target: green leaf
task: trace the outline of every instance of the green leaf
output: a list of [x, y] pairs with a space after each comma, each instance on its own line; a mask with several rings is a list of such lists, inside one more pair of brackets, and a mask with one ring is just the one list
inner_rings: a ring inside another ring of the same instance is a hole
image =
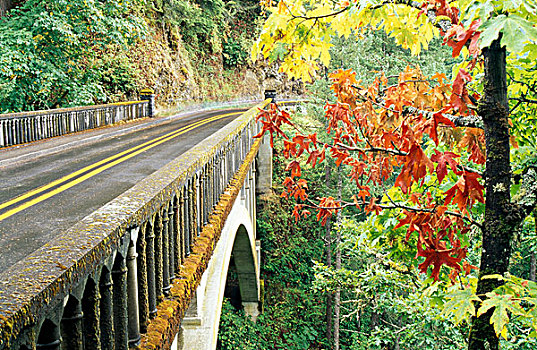
[[498, 38], [500, 31], [503, 35], [501, 41], [502, 46], [506, 46], [507, 50], [513, 52], [521, 52], [529, 41], [533, 41], [537, 40], [537, 29], [533, 27], [532, 23], [525, 19], [516, 15], [507, 16], [502, 14], [490, 20], [483, 26], [484, 30], [481, 34], [481, 40], [480, 47], [483, 48], [490, 46], [492, 42]]
[[497, 336], [502, 336], [507, 340], [507, 329], [506, 325], [509, 323], [509, 318], [508, 311], [515, 315], [524, 315], [525, 313], [517, 300], [513, 300], [511, 295], [498, 295], [494, 293], [487, 293], [488, 299], [484, 300], [477, 312], [478, 317], [482, 315], [492, 308], [495, 308], [490, 318], [490, 322], [494, 327]]
[[464, 320], [470, 320], [468, 319], [476, 314], [474, 302], [478, 302], [482, 300], [477, 296], [471, 288], [461, 290], [457, 290], [454, 292], [447, 294], [446, 297], [449, 301], [445, 303], [441, 315], [447, 316], [452, 315], [456, 324], [457, 324]]
[[490, 46], [492, 42], [498, 38], [500, 30], [502, 29], [505, 23], [507, 17], [504, 15], [500, 15], [487, 22], [483, 27], [484, 29], [480, 37], [481, 40], [480, 47], [483, 48]]

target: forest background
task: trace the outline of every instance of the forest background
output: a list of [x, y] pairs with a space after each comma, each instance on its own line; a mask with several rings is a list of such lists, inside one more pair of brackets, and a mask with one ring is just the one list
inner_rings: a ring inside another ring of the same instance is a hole
[[[355, 340], [342, 346], [353, 348], [467, 348], [472, 349], [533, 348], [536, 334], [535, 235], [535, 221], [531, 214], [535, 206], [535, 105], [536, 5], [534, 1], [467, 0], [463, 1], [282, 1], [269, 8], [270, 15], [252, 53], [253, 60], [260, 54], [269, 59], [282, 61], [281, 69], [293, 77], [316, 81], [329, 64], [338, 69], [328, 74], [333, 97], [322, 104], [325, 131], [313, 130], [312, 124], [273, 106], [260, 114], [264, 130], [283, 139], [282, 155], [288, 160], [282, 196], [296, 199], [293, 214], [297, 220], [314, 214], [323, 225], [337, 221], [334, 242], [326, 236], [327, 245], [335, 243], [335, 251], [325, 250], [326, 264], [315, 263], [315, 285], [334, 295], [326, 303], [326, 324], [326, 347], [341, 348], [340, 330], [352, 335]], [[352, 55], [334, 63], [334, 58], [349, 46], [338, 46], [338, 36], [360, 42], [374, 31], [382, 31], [415, 56], [428, 50], [453, 59], [448, 74], [442, 68], [430, 73], [412, 63], [392, 73], [384, 49], [375, 69], [364, 74], [362, 66], [346, 69], [346, 61], [354, 61]], [[324, 182], [329, 183], [327, 157], [336, 163], [337, 185], [326, 193], [317, 192], [317, 183], [304, 174], [320, 162], [324, 168]], [[409, 277], [401, 286], [367, 292], [378, 280], [377, 264]], [[379, 313], [362, 317], [362, 312], [371, 311], [379, 297], [393, 296], [402, 291], [402, 310], [413, 314], [390, 318], [399, 302], [391, 298], [384, 306], [379, 320], [386, 325], [378, 328]], [[372, 245], [377, 251], [360, 267], [361, 249]], [[352, 317], [358, 321], [358, 327], [340, 328], [342, 319]], [[443, 53], [433, 44], [436, 36], [451, 50]], [[376, 338], [371, 335], [387, 325], [387, 332]], [[433, 316], [433, 326], [418, 316]], [[412, 329], [428, 334], [422, 340]], [[343, 306], [350, 307], [348, 314], [340, 314]], [[369, 328], [363, 321], [372, 321], [375, 327]]]
[[255, 66], [246, 62], [256, 29], [260, 22], [260, 9], [258, 1], [204, 0], [137, 0], [115, 1], [81, 0], [0, 0], [0, 112], [14, 112], [107, 103], [138, 99], [139, 90], [150, 88], [155, 91], [157, 104], [162, 107], [176, 107], [197, 101], [226, 101], [232, 99], [259, 98], [266, 69], [261, 63]]

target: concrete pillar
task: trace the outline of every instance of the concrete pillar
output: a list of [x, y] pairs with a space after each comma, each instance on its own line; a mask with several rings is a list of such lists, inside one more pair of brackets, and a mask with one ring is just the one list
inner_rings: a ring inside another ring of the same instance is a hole
[[155, 239], [154, 226], [148, 223], [146, 234], [146, 240], [147, 244], [146, 249], [146, 257], [147, 275], [148, 295], [148, 299], [149, 317], [152, 318], [156, 316], [157, 312], [157, 293], [156, 288], [155, 265], [154, 242]]
[[133, 347], [138, 345], [141, 339], [139, 318], [138, 291], [137, 255], [136, 248], [131, 240], [127, 255], [127, 283], [128, 305], [128, 339], [129, 347]]
[[154, 117], [156, 113], [155, 102], [155, 97], [154, 90], [150, 89], [144, 89], [140, 91], [140, 99], [143, 100], [147, 100], [149, 101], [148, 112], [148, 117]]
[[270, 145], [270, 136], [267, 132], [263, 137], [262, 142], [260, 146], [256, 160], [257, 167], [256, 194], [263, 195], [271, 193], [272, 183], [272, 149]]
[[163, 283], [162, 287], [164, 296], [169, 296], [171, 288], [170, 279], [170, 272], [169, 268], [170, 266], [169, 262], [170, 258], [169, 253], [170, 249], [169, 248], [170, 244], [169, 233], [169, 223], [168, 206], [165, 206], [162, 212], [162, 275]]
[[259, 303], [257, 302], [242, 302], [242, 307], [243, 305], [245, 314], [252, 318], [253, 322], [256, 322], [257, 318], [259, 315]]
[[101, 350], [100, 335], [100, 301], [101, 297], [99, 291], [98, 283], [90, 278], [86, 284], [84, 295], [82, 301], [82, 308], [84, 315], [83, 324], [84, 322], [84, 350]]
[[82, 305], [77, 299], [72, 296], [70, 296], [66, 306], [65, 306], [61, 324], [61, 330], [62, 340], [61, 348], [67, 350], [83, 350], [83, 318]]
[[103, 268], [100, 281], [101, 308], [100, 313], [100, 338], [102, 349], [114, 349], [114, 329], [113, 298], [113, 293], [112, 292], [113, 284], [110, 271], [106, 268]]
[[126, 259], [119, 254], [117, 254], [112, 273], [113, 285], [113, 306], [114, 316], [115, 350], [128, 350], [128, 343], [129, 339], [128, 334], [128, 312], [127, 273]]
[[149, 302], [148, 300], [149, 296], [147, 259], [147, 233], [150, 228], [150, 223], [146, 222], [142, 226], [136, 243], [138, 256], [136, 260], [137, 264], [138, 301], [139, 317], [139, 322], [140, 332], [144, 333], [147, 331], [147, 327], [149, 320]]

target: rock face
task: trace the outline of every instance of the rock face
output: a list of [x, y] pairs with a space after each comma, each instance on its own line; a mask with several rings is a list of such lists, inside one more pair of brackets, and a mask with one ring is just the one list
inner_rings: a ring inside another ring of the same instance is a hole
[[291, 80], [283, 73], [279, 72], [279, 64], [275, 62], [269, 64], [267, 61], [257, 61], [256, 63], [248, 68], [258, 79], [260, 91], [261, 95], [266, 90], [275, 90], [279, 98], [293, 97], [303, 95], [305, 91], [304, 83], [299, 80]]
[[300, 81], [290, 80], [282, 73], [278, 71], [279, 67], [277, 63], [270, 64], [265, 61], [249, 62], [240, 68], [224, 69], [223, 60], [221, 51], [208, 56], [201, 57], [188, 51], [179, 33], [163, 33], [155, 29], [153, 33], [147, 35], [146, 40], [139, 42], [130, 54], [140, 73], [137, 77], [137, 85], [143, 88], [148, 87], [155, 91], [157, 105], [161, 107], [170, 107], [194, 101], [208, 101], [215, 100], [224, 101], [242, 99], [262, 99], [266, 89], [274, 89], [280, 98], [302, 95], [304, 91], [304, 84]]

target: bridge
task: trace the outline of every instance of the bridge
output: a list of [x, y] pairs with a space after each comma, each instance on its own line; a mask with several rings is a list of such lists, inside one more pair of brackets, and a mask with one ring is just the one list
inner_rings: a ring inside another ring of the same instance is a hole
[[[236, 267], [242, 305], [247, 313], [254, 318], [258, 315], [260, 250], [255, 231], [255, 195], [270, 188], [271, 168], [270, 148], [263, 138], [253, 139], [260, 129], [255, 119], [258, 109], [269, 103], [270, 99], [246, 111], [238, 109], [192, 113], [158, 119], [150, 118], [117, 128], [106, 128], [0, 150], [1, 187], [0, 208], [0, 349], [215, 349], [221, 308], [230, 263]], [[39, 134], [34, 130], [9, 132], [9, 141], [26, 140]], [[20, 130], [21, 125], [38, 125], [25, 122], [10, 123], [8, 130]], [[140, 116], [153, 107], [137, 106]], [[76, 115], [73, 110], [54, 112], [66, 116]], [[62, 122], [48, 125], [76, 125], [81, 123]], [[72, 155], [71, 161], [59, 160], [67, 155]], [[55, 167], [50, 164], [53, 160], [61, 165]]]

